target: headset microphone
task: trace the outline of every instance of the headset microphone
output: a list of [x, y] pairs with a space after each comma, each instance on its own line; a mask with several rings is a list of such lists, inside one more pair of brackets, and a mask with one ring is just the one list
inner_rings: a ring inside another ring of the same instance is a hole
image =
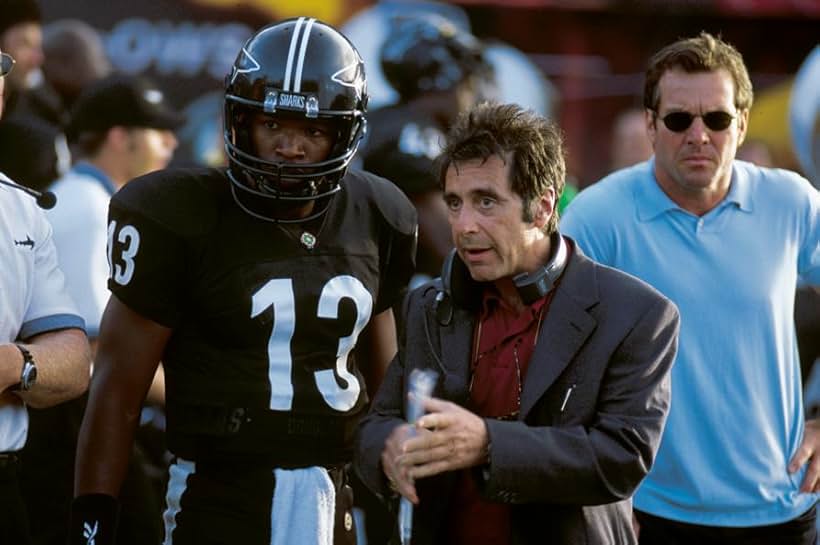
[[40, 192], [30, 188], [23, 186], [2, 178], [0, 178], [0, 184], [2, 184], [21, 191], [35, 198], [37, 205], [43, 209], [51, 209], [56, 205], [57, 199], [56, 195], [50, 191]]
[[52, 208], [56, 205], [57, 199], [56, 195], [50, 191], [46, 191], [40, 193], [36, 198], [36, 203], [42, 208], [47, 210]]

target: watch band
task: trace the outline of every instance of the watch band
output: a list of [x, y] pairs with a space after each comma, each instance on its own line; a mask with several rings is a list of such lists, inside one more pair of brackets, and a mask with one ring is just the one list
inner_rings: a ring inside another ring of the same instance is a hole
[[13, 388], [14, 390], [29, 391], [33, 386], [37, 376], [36, 366], [32, 355], [29, 350], [20, 344], [14, 343], [23, 356], [23, 362], [21, 370], [21, 382]]

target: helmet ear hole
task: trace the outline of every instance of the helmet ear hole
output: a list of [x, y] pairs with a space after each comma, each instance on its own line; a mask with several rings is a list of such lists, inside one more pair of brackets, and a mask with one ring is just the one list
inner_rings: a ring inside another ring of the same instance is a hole
[[[301, 17], [279, 22], [260, 29], [245, 43], [226, 79], [224, 137], [232, 183], [242, 185], [256, 197], [292, 201], [294, 206], [303, 206], [305, 201], [318, 200], [339, 190], [339, 184], [358, 147], [367, 102], [366, 81], [363, 59], [349, 40], [334, 28], [313, 18]], [[334, 122], [336, 138], [328, 158], [319, 162], [307, 163], [272, 162], [261, 157], [250, 138], [250, 120], [257, 113], [292, 116], [305, 119], [322, 119]], [[282, 206], [265, 207], [266, 211], [280, 210]], [[248, 188], [249, 180], [264, 181]]]
[[[226, 138], [230, 137], [230, 141], [239, 148], [255, 154], [256, 152], [250, 133], [250, 113], [248, 109], [240, 105], [236, 105], [231, 109], [233, 118], [231, 123], [226, 125], [226, 132]], [[228, 130], [231, 134], [227, 134]]]

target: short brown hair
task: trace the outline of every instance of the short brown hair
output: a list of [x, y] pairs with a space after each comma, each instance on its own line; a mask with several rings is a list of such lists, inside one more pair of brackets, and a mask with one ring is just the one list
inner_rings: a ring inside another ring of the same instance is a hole
[[476, 159], [486, 160], [495, 155], [505, 159], [511, 157], [511, 190], [523, 198], [525, 221], [531, 221], [531, 203], [550, 188], [554, 188], [556, 203], [555, 210], [546, 228], [548, 234], [557, 230], [558, 220], [557, 202], [564, 188], [566, 171], [562, 136], [557, 124], [517, 105], [485, 102], [460, 115], [448, 133], [443, 149], [437, 160], [438, 181], [443, 188], [447, 171], [451, 165]]
[[711, 72], [721, 69], [727, 70], [733, 79], [735, 90], [735, 107], [742, 111], [751, 108], [753, 101], [753, 91], [751, 82], [741, 54], [734, 46], [706, 32], [702, 32], [696, 37], [678, 40], [658, 51], [650, 60], [646, 75], [644, 89], [644, 107], [656, 112], [660, 102], [659, 82], [664, 73], [672, 69], [678, 68], [688, 73]]

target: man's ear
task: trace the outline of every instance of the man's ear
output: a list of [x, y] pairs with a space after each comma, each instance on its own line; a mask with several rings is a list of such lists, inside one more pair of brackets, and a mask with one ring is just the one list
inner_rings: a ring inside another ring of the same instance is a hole
[[645, 120], [646, 124], [647, 132], [652, 148], [654, 149], [656, 137], [657, 125], [657, 117], [656, 113], [648, 109], [645, 109]]
[[118, 151], [127, 150], [131, 140], [130, 135], [130, 130], [126, 127], [117, 125], [109, 128], [106, 134], [106, 144]]
[[533, 214], [532, 214], [534, 226], [542, 230], [547, 224], [554, 213], [557, 205], [554, 190], [551, 186], [544, 194], [534, 200], [532, 204], [533, 208]]
[[744, 143], [747, 132], [750, 112], [749, 108], [744, 110], [742, 110], [738, 113], [737, 120], [738, 133], [737, 146], [739, 147]]

